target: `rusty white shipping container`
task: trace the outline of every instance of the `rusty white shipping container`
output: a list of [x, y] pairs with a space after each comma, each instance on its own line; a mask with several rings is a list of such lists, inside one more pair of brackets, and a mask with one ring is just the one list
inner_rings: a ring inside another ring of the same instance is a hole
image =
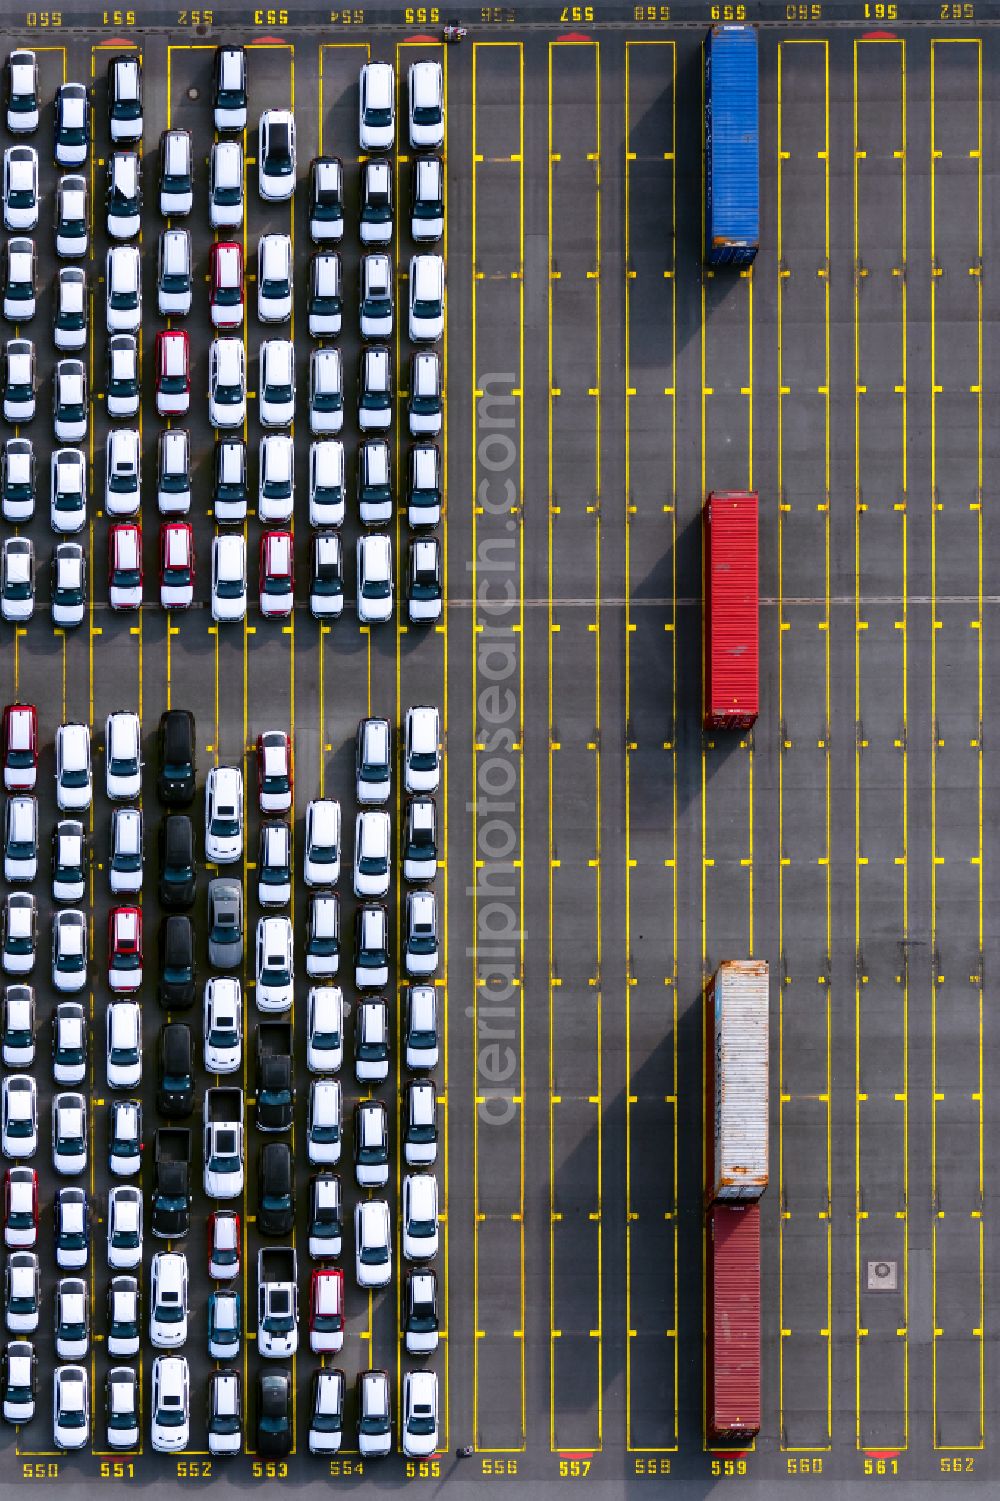
[[730, 960], [719, 965], [707, 995], [709, 1035], [706, 1039], [706, 1081], [712, 1122], [710, 1143], [706, 1142], [707, 1196], [708, 1202], [734, 1202], [758, 1200], [768, 1183], [769, 1067], [769, 974], [767, 962], [758, 960]]

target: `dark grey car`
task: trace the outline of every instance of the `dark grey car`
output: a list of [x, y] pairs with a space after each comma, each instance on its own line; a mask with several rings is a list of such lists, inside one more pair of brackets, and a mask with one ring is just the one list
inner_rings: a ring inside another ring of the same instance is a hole
[[225, 877], [215, 877], [208, 884], [208, 947], [210, 964], [216, 969], [234, 969], [242, 963], [244, 950], [243, 890], [240, 883]]

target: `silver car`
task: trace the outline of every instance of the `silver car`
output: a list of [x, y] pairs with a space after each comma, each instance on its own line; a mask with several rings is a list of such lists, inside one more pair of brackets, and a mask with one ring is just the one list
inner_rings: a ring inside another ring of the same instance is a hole
[[208, 952], [210, 965], [217, 969], [236, 969], [242, 964], [244, 950], [244, 926], [242, 885], [226, 877], [216, 877], [209, 882], [207, 895], [208, 907]]

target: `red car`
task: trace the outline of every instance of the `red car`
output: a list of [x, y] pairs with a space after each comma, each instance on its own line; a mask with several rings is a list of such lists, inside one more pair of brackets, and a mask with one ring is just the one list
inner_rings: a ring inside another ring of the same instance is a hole
[[265, 531], [260, 542], [259, 605], [262, 614], [272, 618], [287, 618], [291, 613], [293, 606], [294, 578], [293, 573], [293, 538], [290, 530]]
[[217, 1280], [228, 1280], [239, 1276], [241, 1255], [241, 1227], [239, 1214], [229, 1210], [218, 1210], [211, 1213], [208, 1220], [208, 1272], [210, 1277]]
[[108, 550], [109, 596], [111, 607], [117, 610], [131, 610], [140, 608], [142, 600], [143, 575], [142, 564], [142, 538], [141, 527], [136, 523], [120, 523], [109, 528]]
[[9, 791], [25, 791], [33, 789], [36, 784], [38, 752], [38, 733], [37, 712], [34, 705], [15, 703], [4, 706], [3, 715], [3, 758], [4, 788]]
[[232, 329], [242, 324], [244, 317], [244, 269], [242, 244], [232, 241], [222, 241], [212, 245], [210, 255], [210, 312], [212, 324], [219, 329]]
[[142, 910], [136, 907], [123, 906], [111, 908], [108, 920], [108, 955], [109, 985], [112, 990], [118, 992], [133, 992], [140, 988], [142, 981], [143, 953], [143, 933]]
[[193, 529], [188, 522], [171, 522], [160, 525], [160, 602], [163, 609], [187, 609], [193, 602], [195, 567]]
[[157, 332], [155, 345], [156, 395], [156, 407], [160, 416], [183, 415], [188, 411], [190, 396], [190, 367], [188, 334], [185, 330], [174, 329]]
[[38, 1180], [36, 1171], [26, 1166], [17, 1166], [6, 1169], [4, 1180], [4, 1245], [11, 1249], [33, 1247], [37, 1238], [38, 1214]]
[[344, 1336], [344, 1275], [341, 1269], [320, 1268], [312, 1271], [310, 1282], [310, 1311], [309, 1318], [310, 1348], [315, 1353], [337, 1352], [342, 1348]]
[[258, 733], [256, 745], [259, 808], [263, 814], [287, 812], [291, 808], [293, 792], [293, 775], [290, 737], [284, 731], [271, 730]]

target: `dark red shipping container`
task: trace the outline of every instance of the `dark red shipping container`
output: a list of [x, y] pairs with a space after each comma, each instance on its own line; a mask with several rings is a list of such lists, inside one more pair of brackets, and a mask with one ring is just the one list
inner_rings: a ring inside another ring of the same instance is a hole
[[715, 1204], [708, 1213], [707, 1424], [710, 1438], [741, 1442], [754, 1438], [760, 1427], [760, 1207], [755, 1203], [742, 1208]]
[[759, 701], [758, 497], [755, 493], [715, 492], [708, 495], [703, 511], [705, 575], [705, 671], [704, 728], [747, 730], [757, 721]]

